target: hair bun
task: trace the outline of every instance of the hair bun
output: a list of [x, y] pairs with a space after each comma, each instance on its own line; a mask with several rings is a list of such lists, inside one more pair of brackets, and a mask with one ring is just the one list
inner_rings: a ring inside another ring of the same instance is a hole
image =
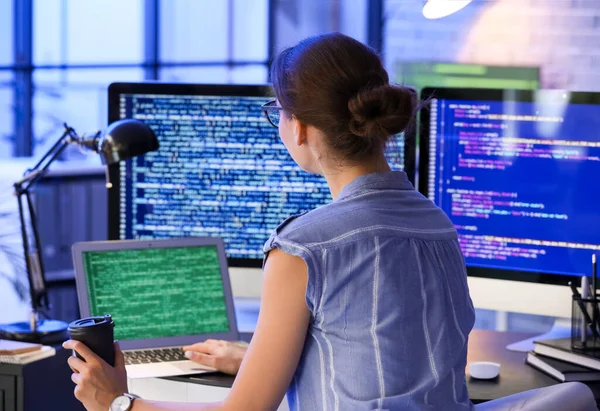
[[392, 135], [399, 133], [405, 129], [413, 119], [416, 108], [416, 98], [414, 92], [408, 88], [386, 84], [361, 90], [348, 101], [348, 108], [351, 115], [349, 129], [354, 135], [372, 140], [376, 143], [385, 144]]

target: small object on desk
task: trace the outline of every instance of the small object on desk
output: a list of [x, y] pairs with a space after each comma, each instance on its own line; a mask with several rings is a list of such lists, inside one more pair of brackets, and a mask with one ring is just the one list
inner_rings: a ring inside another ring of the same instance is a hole
[[534, 353], [543, 355], [563, 361], [579, 365], [596, 370], [600, 370], [600, 351], [594, 350], [574, 350], [571, 346], [571, 338], [562, 338], [560, 339], [538, 341], [534, 341]]
[[600, 371], [595, 370], [574, 364], [538, 354], [530, 351], [526, 359], [526, 363], [539, 370], [562, 382], [579, 381], [600, 381]]
[[[70, 323], [68, 327], [68, 332], [71, 339], [79, 341], [83, 343], [97, 355], [110, 365], [114, 366], [115, 361], [114, 338], [114, 323], [110, 314], [102, 316], [90, 317], [77, 320]], [[74, 355], [84, 360], [79, 354], [74, 351]]]
[[[581, 335], [580, 340], [584, 348], [587, 342], [588, 325], [593, 329], [595, 329], [593, 319], [589, 322], [586, 318], [587, 310], [584, 302], [579, 306], [584, 316], [582, 319], [580, 326], [581, 326]], [[589, 281], [587, 276], [582, 276], [581, 281], [581, 297], [584, 301], [590, 298], [589, 292], [590, 288]]]
[[496, 378], [499, 374], [500, 368], [500, 364], [493, 362], [471, 362], [468, 367], [470, 376], [474, 378], [481, 379], [492, 379]]
[[37, 350], [18, 354], [4, 355], [0, 355], [0, 363], [19, 364], [23, 365], [49, 357], [54, 356], [56, 352], [54, 348], [50, 346], [42, 346]]
[[596, 259], [596, 254], [592, 254], [592, 289], [594, 301], [597, 297], [597, 290], [596, 292], [597, 281], [596, 276], [597, 278]]
[[[582, 325], [580, 330], [582, 334], [586, 334], [586, 338], [587, 336], [586, 327], [589, 326], [593, 335], [594, 341], [600, 341], [600, 337], [596, 328], [586, 308], [586, 303], [582, 300], [586, 299], [587, 296], [580, 295], [576, 287], [570, 280], [568, 283], [572, 291], [573, 303], [576, 303], [583, 317]], [[583, 286], [588, 283], [587, 277], [582, 277], [582, 291], [584, 294], [589, 293], [589, 287], [585, 288]], [[584, 339], [583, 335], [582, 335], [581, 339], [582, 345], [585, 345], [587, 339]], [[545, 339], [538, 339], [539, 341], [550, 340], [550, 338]]]
[[0, 339], [0, 355], [10, 355], [21, 354], [39, 350], [43, 347], [41, 344], [37, 344], [24, 342], [15, 341]]
[[[596, 291], [597, 283], [597, 277], [596, 258], [596, 254], [592, 254], [592, 293], [591, 297], [594, 299], [592, 310], [592, 323], [591, 327], [594, 331], [598, 330], [600, 326], [597, 322], [600, 321], [600, 315], [598, 307], [597, 296], [597, 289]], [[597, 334], [594, 338], [598, 338]]]
[[581, 279], [581, 287], [582, 291], [581, 294], [581, 298], [586, 299], [592, 298], [591, 297], [590, 289], [591, 290], [590, 286], [589, 281], [587, 276], [582, 276]]

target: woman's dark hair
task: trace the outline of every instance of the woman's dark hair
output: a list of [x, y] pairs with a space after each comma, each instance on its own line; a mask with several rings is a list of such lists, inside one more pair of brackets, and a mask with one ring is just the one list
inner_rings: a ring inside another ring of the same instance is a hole
[[388, 76], [379, 57], [372, 49], [356, 40], [339, 33], [331, 33], [306, 39], [295, 46], [281, 52], [271, 66], [271, 78], [277, 98], [288, 116], [294, 115], [300, 122], [314, 126], [325, 134], [328, 145], [339, 158], [354, 161], [372, 157], [382, 151], [391, 136], [404, 130], [413, 120], [417, 106], [414, 92], [406, 87], [390, 85]]

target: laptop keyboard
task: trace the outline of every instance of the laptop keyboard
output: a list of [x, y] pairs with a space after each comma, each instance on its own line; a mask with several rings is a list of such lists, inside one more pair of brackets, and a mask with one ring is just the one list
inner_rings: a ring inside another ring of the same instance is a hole
[[170, 362], [187, 360], [182, 349], [180, 348], [164, 348], [160, 349], [155, 349], [131, 351], [125, 351], [124, 353], [126, 365], [141, 364], [149, 363]]

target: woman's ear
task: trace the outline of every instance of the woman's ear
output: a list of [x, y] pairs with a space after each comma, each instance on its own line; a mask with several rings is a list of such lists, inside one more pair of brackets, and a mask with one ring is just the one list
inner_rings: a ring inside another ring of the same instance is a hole
[[295, 142], [297, 146], [301, 146], [305, 144], [307, 139], [307, 126], [302, 123], [295, 117], [292, 117], [293, 127], [293, 133]]

